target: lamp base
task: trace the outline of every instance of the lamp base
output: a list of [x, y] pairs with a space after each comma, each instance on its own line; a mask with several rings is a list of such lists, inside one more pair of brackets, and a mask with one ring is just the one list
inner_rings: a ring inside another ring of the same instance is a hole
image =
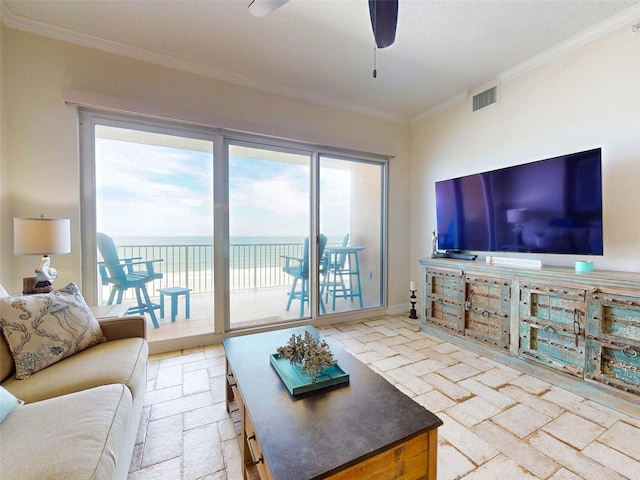
[[23, 295], [28, 295], [44, 293], [48, 293], [53, 291], [53, 286], [49, 285], [42, 287], [36, 287], [37, 277], [24, 277], [23, 280], [23, 292], [22, 290]]

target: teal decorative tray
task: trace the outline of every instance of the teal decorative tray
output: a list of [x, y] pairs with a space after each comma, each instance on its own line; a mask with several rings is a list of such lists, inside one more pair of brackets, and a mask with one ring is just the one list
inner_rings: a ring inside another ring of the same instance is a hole
[[349, 374], [336, 364], [329, 367], [322, 371], [318, 376], [315, 381], [305, 373], [302, 373], [297, 365], [293, 365], [286, 359], [281, 357], [276, 353], [270, 355], [270, 363], [276, 371], [291, 394], [296, 395], [336, 385], [345, 384], [349, 382]]

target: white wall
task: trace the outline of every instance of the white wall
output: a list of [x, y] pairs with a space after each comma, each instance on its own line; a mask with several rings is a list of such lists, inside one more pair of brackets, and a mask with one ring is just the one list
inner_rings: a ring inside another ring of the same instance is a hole
[[[4, 197], [4, 186], [6, 175], [3, 160], [3, 135], [0, 133], [0, 219], [4, 218], [4, 210], [8, 201]], [[4, 29], [0, 29], [0, 126], [2, 124], [4, 101], [4, 91], [3, 87], [4, 71], [4, 57], [3, 53], [4, 49], [4, 44], [3, 40], [4, 34]], [[4, 238], [4, 232], [6, 229], [4, 222], [0, 221], [0, 258], [1, 260], [1, 253], [3, 250]], [[3, 273], [2, 262], [0, 261], [0, 285], [3, 281]], [[0, 24], [2, 17], [2, 9], [0, 9]]]
[[[524, 74], [500, 83], [500, 102], [477, 112], [471, 113], [470, 100], [427, 118], [412, 128], [412, 254], [412, 277], [418, 278], [419, 267], [418, 258], [429, 256], [431, 232], [435, 227], [435, 181], [589, 149], [601, 146], [603, 161], [604, 255], [588, 258], [594, 261], [596, 269], [640, 271], [640, 99], [640, 33], [632, 33], [630, 24]], [[575, 260], [588, 259], [579, 256], [518, 254], [523, 257], [541, 259], [543, 264], [573, 266]]]
[[44, 211], [48, 217], [72, 218], [72, 254], [55, 256], [52, 262], [59, 271], [58, 284], [63, 285], [70, 281], [80, 282], [81, 267], [77, 116], [76, 109], [62, 103], [61, 88], [81, 90], [119, 99], [123, 103], [171, 118], [187, 119], [204, 124], [379, 153], [396, 154], [390, 162], [390, 233], [390, 251], [395, 252], [389, 275], [389, 305], [406, 305], [409, 257], [409, 194], [406, 187], [409, 181], [409, 163], [410, 127], [217, 81], [213, 79], [57, 41], [3, 27], [5, 80], [2, 93], [7, 100], [2, 119], [3, 154], [8, 178], [1, 180], [6, 192], [2, 199], [0, 267], [3, 282], [10, 292], [20, 292], [22, 278], [31, 272], [38, 260], [30, 257], [14, 256], [12, 250], [12, 216], [35, 216]]

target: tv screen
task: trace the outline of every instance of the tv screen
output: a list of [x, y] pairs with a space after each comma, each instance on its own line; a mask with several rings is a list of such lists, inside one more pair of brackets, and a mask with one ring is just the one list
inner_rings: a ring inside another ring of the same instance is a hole
[[436, 197], [438, 248], [442, 250], [507, 251], [566, 254], [603, 255], [601, 156], [601, 148], [442, 181], [436, 182]]

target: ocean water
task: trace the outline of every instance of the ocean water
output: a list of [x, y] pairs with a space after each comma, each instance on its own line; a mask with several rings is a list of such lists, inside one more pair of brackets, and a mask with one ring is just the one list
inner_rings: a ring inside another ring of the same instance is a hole
[[[164, 261], [163, 269], [175, 271], [196, 271], [211, 270], [213, 255], [213, 237], [209, 236], [162, 237], [132, 236], [114, 236], [114, 241], [120, 252], [126, 256], [141, 256], [146, 259], [160, 259]], [[288, 236], [238, 236], [230, 238], [229, 261], [231, 269], [256, 268], [268, 268], [281, 266], [284, 261], [283, 256], [299, 257], [303, 256], [303, 247], [304, 237]], [[337, 236], [335, 238], [329, 237], [328, 242], [332, 244], [340, 244], [343, 237]]]
[[[115, 245], [213, 245], [213, 236], [169, 236], [165, 237], [151, 236], [114, 236]], [[305, 237], [289, 236], [236, 236], [230, 238], [230, 244], [235, 245], [246, 244], [250, 245], [261, 244], [273, 244], [302, 243]]]

